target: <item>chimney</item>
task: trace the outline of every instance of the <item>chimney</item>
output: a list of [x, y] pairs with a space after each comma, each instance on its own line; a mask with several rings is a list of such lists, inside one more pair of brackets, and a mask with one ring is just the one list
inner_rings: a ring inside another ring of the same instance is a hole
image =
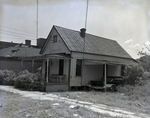
[[38, 48], [42, 48], [42, 47], [44, 44], [46, 40], [45, 38], [38, 38], [37, 41], [37, 46]]
[[83, 38], [85, 38], [85, 33], [86, 29], [85, 28], [81, 28], [83, 29], [80, 29], [80, 36]]
[[25, 43], [25, 45], [31, 46], [31, 40], [27, 40], [26, 38]]

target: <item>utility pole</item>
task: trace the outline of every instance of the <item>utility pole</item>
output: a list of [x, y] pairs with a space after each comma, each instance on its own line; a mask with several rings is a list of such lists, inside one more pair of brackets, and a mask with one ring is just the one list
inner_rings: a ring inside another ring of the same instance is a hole
[[83, 28], [79, 31], [81, 31], [81, 35], [80, 35], [83, 39], [83, 51], [82, 64], [82, 71], [81, 74], [82, 72], [81, 79], [81, 85], [82, 87], [83, 74], [83, 70], [84, 60], [85, 46], [85, 39], [86, 33], [87, 23], [88, 9], [89, 0], [87, 0], [86, 6], [86, 10], [85, 21], [85, 28]]
[[36, 30], [36, 39], [38, 39], [38, 0], [36, 0], [37, 2], [37, 13], [36, 17], [37, 21], [36, 20], [37, 25]]

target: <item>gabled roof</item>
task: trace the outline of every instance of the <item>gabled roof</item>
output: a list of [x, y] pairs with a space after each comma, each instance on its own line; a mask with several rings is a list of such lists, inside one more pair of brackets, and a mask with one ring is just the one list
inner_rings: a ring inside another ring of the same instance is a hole
[[[87, 53], [101, 55], [112, 56], [117, 57], [128, 58], [132, 58], [116, 41], [93, 35], [89, 34], [86, 33], [85, 40], [85, 50], [84, 52]], [[81, 32], [77, 31], [61, 27], [57, 26], [53, 26], [52, 30], [54, 27], [58, 33], [70, 51], [77, 52], [83, 52], [84, 43], [84, 38], [81, 38], [80, 33]], [[45, 43], [45, 46], [42, 47], [45, 48], [47, 40]], [[43, 50], [42, 48], [41, 51]]]
[[21, 46], [20, 48], [20, 45], [15, 45], [17, 46], [5, 48], [0, 50], [0, 56], [3, 57], [27, 57], [36, 56], [40, 56], [39, 51], [41, 50], [38, 48], [31, 47], [25, 46]]

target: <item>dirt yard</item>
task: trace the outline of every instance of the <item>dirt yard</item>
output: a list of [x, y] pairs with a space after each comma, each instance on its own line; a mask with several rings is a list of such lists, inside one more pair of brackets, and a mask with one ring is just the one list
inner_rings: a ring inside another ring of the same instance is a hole
[[[23, 97], [19, 95], [11, 93], [0, 91], [0, 106], [1, 104], [0, 111], [0, 118], [112, 118], [108, 115], [101, 114], [94, 112], [82, 107], [77, 107], [73, 108], [70, 104], [62, 103], [64, 102], [52, 101], [47, 101], [35, 100], [28, 98]], [[118, 116], [117, 118], [119, 118]]]
[[[101, 92], [97, 92], [93, 91], [89, 92], [85, 91], [73, 92], [57, 92], [45, 93], [39, 92], [25, 91], [21, 91], [13, 88], [7, 87], [2, 86], [0, 92], [0, 118], [123, 118], [127, 115], [127, 118], [150, 118], [150, 113], [149, 115], [150, 107], [150, 106], [139, 100], [140, 101], [136, 101], [128, 100], [130, 99], [126, 96], [122, 94], [115, 92], [116, 93], [106, 92], [108, 93]], [[124, 114], [124, 117], [120, 116], [117, 116], [117, 114], [121, 114], [119, 113]], [[109, 116], [107, 113], [110, 113]]]
[[[99, 104], [104, 104], [110, 106], [112, 106], [124, 109], [124, 110], [131, 111], [137, 113], [141, 112], [142, 113], [150, 114], [150, 101], [138, 100], [133, 100], [121, 93], [115, 92], [108, 92], [104, 93], [106, 92], [93, 91], [87, 92], [88, 91], [84, 92], [61, 92], [55, 93], [56, 95], [69, 98], [74, 99], [80, 100], [82, 101], [86, 101]], [[145, 96], [145, 98], [149, 98], [147, 97]]]

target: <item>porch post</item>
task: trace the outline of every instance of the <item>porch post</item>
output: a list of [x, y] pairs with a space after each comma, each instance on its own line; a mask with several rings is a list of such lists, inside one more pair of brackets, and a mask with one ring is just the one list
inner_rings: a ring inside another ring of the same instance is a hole
[[34, 59], [32, 59], [32, 74], [34, 71]]
[[104, 79], [105, 91], [106, 93], [106, 89], [107, 77], [107, 65], [106, 63], [104, 68], [106, 69], [104, 69], [105, 73], [104, 75]]
[[48, 83], [48, 77], [49, 69], [48, 71], [49, 67], [49, 58], [47, 58], [47, 68], [46, 79], [46, 83]]
[[70, 77], [71, 65], [71, 59], [69, 59], [69, 66], [68, 79], [68, 90], [70, 90]]

